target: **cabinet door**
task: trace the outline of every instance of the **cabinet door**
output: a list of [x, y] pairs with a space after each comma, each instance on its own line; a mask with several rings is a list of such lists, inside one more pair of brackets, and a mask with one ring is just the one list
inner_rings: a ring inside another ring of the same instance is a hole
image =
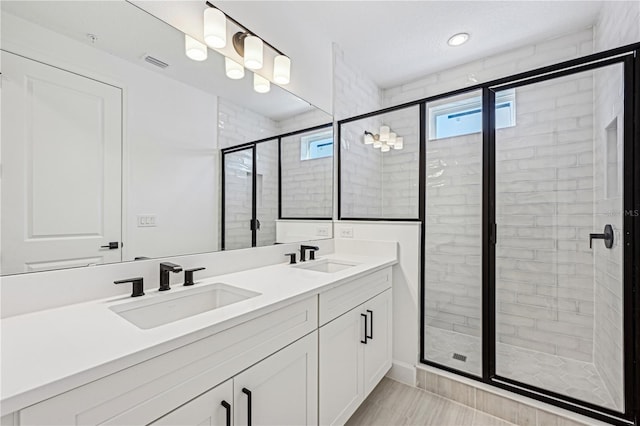
[[319, 332], [320, 362], [319, 388], [320, 424], [325, 425], [344, 424], [355, 411], [364, 399], [363, 378], [363, 350], [366, 345], [360, 342], [364, 340], [364, 324], [365, 318], [360, 314], [364, 312], [358, 307], [337, 318], [320, 328]]
[[[231, 379], [230, 379], [169, 413], [151, 424], [155, 426], [172, 426], [176, 425], [187, 426], [224, 426], [231, 425], [233, 420], [232, 416], [233, 384]], [[227, 409], [222, 403], [224, 402], [229, 405]]]
[[265, 425], [317, 425], [317, 395], [318, 383], [317, 332], [313, 332], [272, 355], [235, 377], [234, 382], [234, 415], [235, 425], [248, 425], [252, 426]]
[[367, 329], [369, 337], [365, 346], [364, 344], [364, 380], [365, 398], [375, 387], [389, 370], [392, 364], [392, 301], [391, 290], [390, 288], [364, 304], [363, 310], [367, 317]]

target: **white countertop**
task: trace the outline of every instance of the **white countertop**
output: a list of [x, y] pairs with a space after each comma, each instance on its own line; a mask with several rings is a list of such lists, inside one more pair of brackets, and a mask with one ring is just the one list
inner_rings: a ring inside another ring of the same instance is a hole
[[[1, 376], [0, 399], [2, 416], [167, 352], [307, 297], [320, 293], [357, 277], [396, 264], [396, 256], [379, 256], [333, 255], [317, 257], [345, 261], [358, 265], [333, 273], [324, 273], [280, 264], [197, 280], [194, 287], [174, 286], [170, 292], [159, 292], [154, 283], [146, 283], [145, 296], [134, 299], [127, 296], [114, 297], [16, 316], [1, 320]], [[223, 283], [259, 293], [258, 296], [154, 328], [142, 330], [108, 308], [121, 304], [184, 292], [215, 283]]]

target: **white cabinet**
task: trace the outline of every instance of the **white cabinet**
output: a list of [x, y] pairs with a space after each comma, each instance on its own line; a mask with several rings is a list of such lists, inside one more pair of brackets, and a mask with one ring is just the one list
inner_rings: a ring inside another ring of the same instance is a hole
[[194, 426], [207, 425], [212, 426], [243, 425], [317, 425], [317, 332], [313, 332], [263, 360], [231, 379], [219, 385], [169, 413], [152, 424], [156, 426]]
[[320, 358], [319, 369], [319, 424], [324, 425], [344, 424], [391, 367], [391, 335], [391, 288], [342, 315], [320, 328], [319, 335]]
[[261, 425], [317, 425], [317, 397], [318, 379], [317, 374], [318, 362], [317, 353], [318, 345], [316, 331], [257, 364], [234, 378], [234, 414], [235, 424], [252, 426]]
[[177, 425], [186, 426], [199, 426], [203, 425], [214, 426], [230, 426], [232, 422], [233, 380], [228, 380], [173, 411], [151, 424], [155, 426], [173, 426]]

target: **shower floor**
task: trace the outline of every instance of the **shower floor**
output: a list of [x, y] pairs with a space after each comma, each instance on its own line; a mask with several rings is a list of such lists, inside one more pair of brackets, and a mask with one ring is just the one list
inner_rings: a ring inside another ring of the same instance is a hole
[[[623, 407], [617, 407], [605, 386], [594, 364], [570, 359], [518, 347], [498, 342], [496, 358], [496, 372], [500, 376], [568, 396], [614, 410], [621, 410]], [[481, 359], [482, 347], [480, 338], [434, 327], [425, 326], [425, 354], [427, 360], [481, 377], [482, 367]], [[453, 358], [455, 353], [466, 356], [466, 362]]]

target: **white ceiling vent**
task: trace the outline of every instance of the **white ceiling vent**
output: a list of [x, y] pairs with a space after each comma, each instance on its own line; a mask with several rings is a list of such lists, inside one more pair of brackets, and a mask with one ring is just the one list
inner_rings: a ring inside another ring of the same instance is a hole
[[145, 55], [144, 58], [145, 61], [158, 67], [163, 69], [168, 67], [170, 65], [154, 57], [149, 55]]

